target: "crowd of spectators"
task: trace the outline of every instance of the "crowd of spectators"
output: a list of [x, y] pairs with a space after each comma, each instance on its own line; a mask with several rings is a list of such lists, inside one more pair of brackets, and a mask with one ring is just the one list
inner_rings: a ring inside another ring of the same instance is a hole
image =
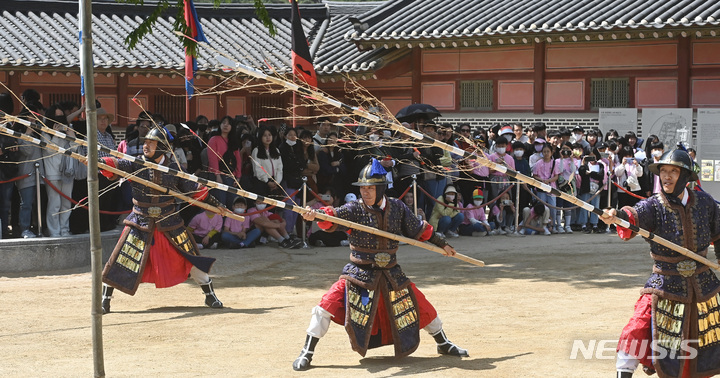
[[[570, 233], [609, 233], [615, 229], [598, 223], [598, 217], [564, 200], [514, 181], [503, 172], [487, 168], [473, 159], [455, 155], [438, 147], [425, 145], [396, 132], [374, 125], [322, 117], [307, 128], [256, 122], [248, 115], [210, 120], [205, 116], [180, 124], [168, 124], [162, 115], [141, 111], [126, 130], [123, 140], [117, 143], [111, 127], [115, 117], [98, 108], [98, 143], [130, 155], [141, 156], [144, 137], [152, 127], [165, 127], [173, 138], [173, 159], [183, 170], [207, 179], [303, 206], [303, 187], [307, 188], [305, 205], [312, 207], [337, 206], [359, 198], [351, 184], [371, 158], [375, 158], [386, 168], [389, 182], [387, 195], [401, 198], [421, 219], [425, 219], [444, 237], [543, 235]], [[607, 134], [580, 126], [549, 130], [542, 121], [525, 126], [519, 123], [490, 125], [486, 128], [465, 123], [457, 125], [420, 120], [402, 125], [469, 152], [485, 155], [490, 160], [538, 180], [597, 207], [629, 206], [661, 189], [657, 178], [646, 168], [668, 148], [653, 134], [644, 141], [631, 132], [621, 136], [612, 129]], [[87, 232], [87, 211], [77, 205], [85, 203], [87, 170], [71, 159], [3, 135], [0, 139], [0, 216], [3, 238], [15, 237], [32, 238], [39, 234], [56, 237]], [[214, 188], [210, 193], [236, 213], [246, 216], [244, 223], [179, 204], [178, 208], [201, 248], [245, 248], [273, 242], [284, 248], [302, 248], [302, 232], [312, 246], [334, 246], [348, 244], [344, 232], [325, 233], [290, 211], [273, 208]], [[37, 92], [30, 90], [22, 94], [23, 116], [42, 114], [45, 125], [80, 138], [87, 133], [81, 106], [70, 102], [41, 106]], [[133, 208], [129, 183], [110, 182], [100, 175], [101, 231], [116, 228], [123, 213]], [[35, 127], [14, 126], [20, 131], [81, 153], [87, 151], [63, 139], [52, 136]], [[9, 94], [0, 95], [2, 110], [11, 114], [14, 108]], [[39, 163], [41, 203], [37, 204], [35, 162]], [[36, 218], [38, 205], [43, 213], [40, 223]]]

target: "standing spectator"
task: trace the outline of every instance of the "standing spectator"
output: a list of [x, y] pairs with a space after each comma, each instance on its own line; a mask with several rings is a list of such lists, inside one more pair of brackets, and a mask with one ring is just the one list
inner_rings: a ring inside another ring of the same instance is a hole
[[[18, 173], [17, 141], [13, 137], [0, 135], [0, 230], [2, 233], [0, 237], [4, 239], [10, 237], [9, 226], [11, 205], [13, 194], [14, 183], [8, 181], [16, 177]], [[14, 102], [12, 97], [8, 92], [0, 94], [0, 111], [9, 114], [13, 114], [14, 110]]]
[[460, 225], [464, 220], [464, 215], [457, 209], [458, 205], [457, 191], [453, 185], [446, 185], [443, 195], [437, 198], [438, 203], [434, 207], [428, 222], [435, 228], [440, 237], [444, 237], [446, 233], [449, 237], [459, 237], [457, 231]]
[[532, 145], [532, 155], [529, 156], [529, 161], [530, 169], [532, 170], [538, 161], [543, 159], [543, 155], [542, 151], [544, 146], [547, 142], [542, 138], [536, 138]]
[[[236, 127], [233, 120], [230, 116], [226, 116], [221, 119], [219, 134], [211, 137], [208, 143], [207, 153], [208, 165], [210, 172], [215, 175], [215, 181], [235, 188], [236, 180], [240, 179], [242, 175], [241, 171], [242, 161], [239, 150], [238, 139], [236, 133]], [[227, 206], [233, 203], [235, 196], [234, 194], [216, 189], [212, 189], [211, 194], [221, 203]]]
[[[532, 170], [534, 178], [557, 189], [556, 182], [558, 179], [559, 175], [562, 171], [559, 165], [557, 165], [555, 160], [552, 155], [552, 146], [547, 142], [542, 149], [543, 158], [536, 163]], [[556, 211], [554, 208], [556, 205], [556, 197], [549, 193], [542, 191], [538, 191], [537, 195], [540, 200], [550, 208], [550, 219], [552, 220], [556, 219]]]
[[480, 236], [485, 236], [492, 232], [492, 228], [486, 218], [485, 211], [485, 207], [483, 204], [484, 195], [482, 189], [478, 188], [472, 192], [472, 201], [469, 202], [464, 211], [464, 218], [463, 222], [459, 227], [459, 234], [465, 236], [472, 236], [474, 232], [478, 232]]
[[[556, 164], [560, 169], [560, 173], [556, 182], [558, 190], [569, 195], [575, 196], [577, 192], [577, 179], [576, 174], [577, 168], [573, 154], [572, 144], [569, 142], [564, 142], [560, 149], [560, 158], [556, 159]], [[553, 219], [555, 223], [555, 233], [573, 233], [571, 226], [572, 210], [558, 210], [556, 213], [557, 218]], [[556, 206], [560, 208], [568, 208], [574, 205], [572, 203], [561, 198], [556, 198]], [[565, 226], [563, 229], [561, 222], [564, 214]]]
[[[221, 237], [224, 247], [231, 248], [246, 248], [251, 246], [253, 242], [259, 238], [262, 232], [257, 228], [253, 227], [248, 217], [242, 222], [233, 218], [227, 217], [224, 222], [224, 228]], [[247, 202], [243, 197], [239, 196], [235, 198], [232, 209], [234, 213], [243, 216], [247, 209]]]
[[[153, 121], [151, 116], [146, 111], [141, 111], [136, 121], [135, 131], [137, 132], [132, 139], [128, 139], [126, 143], [125, 153], [132, 156], [139, 156], [143, 154], [142, 148], [144, 143], [144, 138], [153, 126]], [[120, 147], [118, 147], [119, 151]]]
[[[412, 185], [412, 175], [416, 176], [417, 185], [421, 185], [422, 176], [421, 169], [421, 154], [420, 149], [416, 148], [408, 136], [399, 132], [398, 136], [402, 141], [391, 150], [391, 154], [397, 162], [396, 166], [397, 170], [397, 177], [394, 181], [394, 185], [399, 194], [403, 193], [408, 187]], [[409, 129], [411, 124], [404, 122], [401, 125]], [[422, 210], [420, 203], [418, 201], [418, 209]], [[422, 196], [422, 192], [418, 192], [418, 197]]]
[[[595, 154], [591, 154], [584, 157], [578, 172], [581, 179], [581, 183], [578, 191], [580, 200], [588, 202], [595, 207], [600, 207], [600, 197], [598, 192], [602, 189], [605, 177], [605, 166], [600, 162]], [[584, 209], [580, 208], [579, 221], [582, 227], [582, 231], [586, 233], [600, 233], [598, 226], [598, 218], [597, 214], [591, 212], [589, 215], [589, 225], [587, 224], [588, 220], [588, 211]]]
[[329, 185], [335, 188], [342, 188], [345, 186], [347, 171], [344, 161], [343, 154], [338, 145], [338, 137], [336, 132], [330, 132], [326, 139], [326, 145], [321, 148], [317, 153], [317, 158], [319, 165], [319, 171], [317, 175], [319, 188]]
[[[306, 165], [305, 153], [303, 150], [303, 143], [298, 140], [297, 130], [293, 128], [286, 130], [285, 141], [280, 145], [279, 149], [283, 165], [283, 176], [284, 180], [282, 183], [284, 190], [290, 195], [303, 186], [302, 173]], [[286, 231], [291, 234], [296, 226], [298, 214], [290, 210], [286, 210], [283, 217], [286, 221]], [[289, 199], [292, 203], [297, 203], [297, 195]]]
[[[419, 203], [423, 204], [424, 210], [426, 214], [432, 214], [435, 203], [432, 199], [441, 197], [443, 193], [443, 189], [446, 185], [446, 178], [445, 173], [442, 168], [441, 158], [444, 158], [444, 151], [438, 147], [431, 146], [426, 148], [420, 149], [420, 155], [424, 172], [422, 183], [425, 189], [432, 198], [425, 199], [422, 195]], [[436, 125], [431, 121], [427, 122], [422, 130], [429, 138], [437, 139]]]
[[197, 244], [199, 249], [207, 248], [216, 249], [221, 239], [221, 234], [223, 226], [223, 217], [220, 215], [208, 210], [206, 210], [194, 216], [188, 226], [188, 230], [193, 236]]
[[[532, 174], [529, 163], [528, 159], [526, 159], [524, 155], [526, 150], [525, 146], [522, 142], [516, 141], [512, 143], [513, 157], [516, 171], [526, 176], [530, 177]], [[529, 206], [531, 199], [531, 197], [527, 190], [520, 190], [520, 195], [519, 208], [523, 208]]]
[[[488, 160], [492, 161], [509, 169], [515, 170], [515, 165], [513, 157], [507, 153], [508, 140], [503, 136], [499, 136], [495, 142], [495, 152], [488, 156]], [[490, 170], [490, 192], [489, 196], [491, 200], [497, 198], [504, 190], [510, 186], [509, 178], [505, 173], [491, 169]]]
[[[18, 140], [18, 151], [19, 169], [18, 176], [31, 175], [15, 182], [20, 195], [20, 207], [19, 218], [20, 236], [23, 238], [33, 238], [37, 235], [30, 230], [33, 214], [32, 212], [37, 193], [36, 181], [35, 162], [40, 163], [39, 170], [40, 174], [44, 176], [44, 165], [42, 159], [42, 150], [38, 147], [31, 143], [23, 140]], [[36, 127], [33, 123], [33, 126], [26, 127], [25, 134], [32, 136], [39, 139], [41, 137], [35, 129]], [[36, 232], [42, 232], [38, 228]]]
[[313, 142], [313, 138], [312, 133], [308, 130], [302, 130], [299, 135], [299, 139], [304, 155], [304, 166], [301, 174], [307, 178], [307, 185], [313, 192], [318, 193], [319, 189], [317, 183], [317, 177], [316, 175], [320, 167], [317, 158], [317, 151]]
[[[641, 184], [646, 197], [650, 197], [653, 193], [658, 193], [663, 189], [658, 175], [651, 172], [648, 168], [650, 164], [658, 163], [664, 152], [664, 143], [657, 141], [646, 146], [650, 153], [650, 157], [643, 165], [643, 180], [641, 180]], [[649, 137], [648, 140], [652, 140]]]
[[639, 179], [643, 176], [643, 166], [637, 162], [634, 156], [633, 148], [628, 145], [619, 151], [618, 158], [622, 162], [615, 167], [615, 173], [619, 185], [631, 193], [621, 190], [618, 194], [618, 207], [633, 206], [640, 200], [637, 196], [642, 196], [642, 192]]
[[[47, 150], [43, 152], [44, 158], [45, 177], [55, 188], [48, 187], [46, 191], [48, 200], [47, 204], [46, 221], [49, 237], [70, 236], [69, 222], [71, 203], [67, 198], [72, 194], [74, 176], [65, 175], [66, 164], [71, 157]], [[67, 118], [61, 108], [57, 105], [52, 105], [46, 112], [46, 126], [65, 133], [70, 137], [74, 137], [75, 133], [67, 124]], [[46, 135], [45, 138], [49, 139], [51, 143], [59, 147], [66, 148], [70, 147], [70, 142], [62, 138]]]
[[529, 138], [524, 132], [524, 128], [522, 124], [518, 122], [511, 123], [512, 128], [513, 126], [514, 141], [516, 141], [524, 144], [528, 142]]
[[329, 117], [319, 117], [317, 120], [318, 128], [317, 132], [312, 138], [314, 145], [315, 152], [319, 151], [326, 143], [326, 139], [332, 128], [332, 123]]
[[267, 126], [263, 126], [258, 129], [257, 141], [252, 151], [251, 156], [258, 194], [265, 196], [271, 195], [280, 198], [284, 197], [280, 184], [283, 178], [283, 165], [279, 150], [275, 147], [275, 130]]
[[[108, 113], [104, 108], [97, 108], [97, 138], [98, 144], [102, 145], [112, 150], [116, 150], [116, 145], [111, 125], [114, 120], [114, 115]], [[108, 188], [115, 185], [103, 175], [98, 176], [100, 194], [103, 193], [99, 198], [99, 206], [101, 211], [112, 212], [116, 211], [121, 198], [120, 188], [116, 187], [109, 189]], [[118, 215], [100, 213], [100, 225], [101, 231], [106, 231], [116, 229], [117, 223]], [[98, 157], [110, 157], [110, 153], [98, 151]]]

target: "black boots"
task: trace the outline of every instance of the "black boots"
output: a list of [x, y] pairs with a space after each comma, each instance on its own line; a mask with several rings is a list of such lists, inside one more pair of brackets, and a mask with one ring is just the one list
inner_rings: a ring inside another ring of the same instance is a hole
[[293, 370], [298, 371], [303, 371], [309, 369], [312, 359], [314, 352], [315, 347], [320, 338], [312, 337], [314, 336], [307, 335], [305, 343], [303, 348], [299, 356], [293, 363]]
[[448, 340], [442, 329], [440, 331], [433, 335], [432, 335], [435, 340], [437, 344], [437, 352], [441, 354], [462, 357], [469, 357], [467, 350], [460, 348], [452, 342]]
[[212, 282], [213, 281], [209, 281], [208, 284], [200, 285], [202, 289], [206, 296], [205, 303], [208, 307], [215, 308], [223, 308], [223, 304], [216, 296], [213, 289]]
[[113, 287], [107, 285], [103, 285], [102, 298], [102, 308], [103, 314], [106, 314], [110, 312], [110, 303], [114, 289]]

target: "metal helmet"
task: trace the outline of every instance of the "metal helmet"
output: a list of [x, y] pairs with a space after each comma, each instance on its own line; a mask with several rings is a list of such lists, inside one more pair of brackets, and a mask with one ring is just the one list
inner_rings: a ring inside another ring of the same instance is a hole
[[152, 140], [157, 141], [156, 154], [155, 158], [162, 154], [170, 152], [170, 150], [167, 131], [163, 128], [155, 127], [149, 131], [145, 137], [145, 140]]
[[694, 181], [698, 179], [697, 174], [693, 168], [695, 164], [689, 154], [685, 151], [681, 149], [676, 149], [664, 153], [657, 163], [653, 163], [648, 166], [649, 170], [654, 174], [659, 175], [660, 167], [662, 165], [674, 165], [688, 172], [690, 181]]
[[352, 183], [353, 186], [370, 186], [385, 185], [389, 183], [387, 179], [387, 172], [381, 164], [377, 160], [373, 158], [369, 164], [368, 164], [360, 171], [357, 182]]

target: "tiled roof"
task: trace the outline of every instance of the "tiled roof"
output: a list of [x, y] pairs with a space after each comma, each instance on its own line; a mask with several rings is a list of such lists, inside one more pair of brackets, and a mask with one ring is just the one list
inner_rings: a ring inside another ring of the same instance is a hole
[[519, 35], [532, 35], [563, 32], [598, 32], [614, 30], [651, 30], [694, 27], [717, 26], [720, 19], [720, 1], [713, 0], [495, 0], [390, 0], [386, 4], [359, 17], [361, 22], [368, 24], [366, 29], [348, 31], [344, 38], [357, 42], [370, 42], [451, 39]]
[[[77, 1], [63, 0], [1, 0], [0, 5], [0, 66], [45, 67], [79, 68], [78, 39]], [[143, 7], [106, 2], [95, 2], [93, 6], [93, 25], [94, 59], [98, 69], [151, 69], [184, 70], [184, 53], [179, 40], [172, 32], [173, 17], [166, 15], [162, 16], [150, 35], [146, 36], [133, 51], [128, 50], [123, 40], [152, 10], [151, 6]], [[268, 64], [280, 71], [287, 69], [290, 57], [290, 5], [266, 5], [277, 29], [277, 35], [273, 37], [256, 18], [252, 4], [223, 4], [220, 9], [213, 9], [211, 5], [195, 4], [205, 33], [212, 47], [246, 64], [263, 68]], [[303, 4], [301, 10], [305, 31], [311, 45], [317, 36], [322, 24], [328, 17], [328, 7], [324, 4]], [[211, 57], [217, 53], [201, 48], [198, 63], [201, 70], [215, 70], [217, 62]]]

